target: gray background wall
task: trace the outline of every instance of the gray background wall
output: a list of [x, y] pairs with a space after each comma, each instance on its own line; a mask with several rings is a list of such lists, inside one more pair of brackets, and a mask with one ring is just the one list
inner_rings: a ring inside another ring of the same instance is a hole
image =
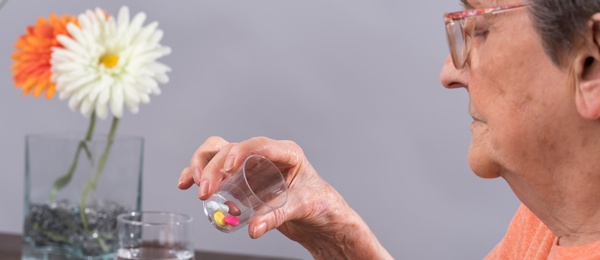
[[[439, 83], [439, 72], [447, 53], [442, 13], [460, 9], [458, 1], [326, 0], [180, 1], [150, 0], [142, 1], [10, 0], [0, 13], [0, 232], [21, 233], [23, 212], [24, 137], [26, 133], [39, 132], [85, 130], [87, 122], [81, 115], [68, 110], [66, 101], [37, 99], [21, 96], [20, 90], [13, 87], [10, 68], [14, 42], [27, 25], [52, 12], [75, 14], [99, 6], [114, 14], [122, 4], [127, 4], [133, 13], [145, 11], [150, 21], [158, 21], [166, 34], [162, 43], [173, 48], [173, 54], [161, 60], [172, 67], [171, 82], [162, 86], [163, 94], [155, 97], [136, 116], [126, 112], [118, 133], [140, 135], [146, 139], [143, 208], [147, 210], [168, 210], [186, 213], [195, 217], [193, 236], [197, 249], [310, 259], [310, 255], [302, 248], [275, 231], [258, 240], [251, 240], [244, 231], [228, 235], [219, 233], [208, 224], [194, 190], [180, 191], [176, 188], [178, 176], [193, 152], [207, 137], [217, 134], [235, 142], [258, 135], [293, 140], [300, 144], [316, 169], [332, 184], [363, 217], [390, 252], [398, 259], [481, 259], [502, 237], [519, 203], [503, 180], [482, 180], [471, 174], [466, 158], [470, 138], [467, 93], [463, 90], [444, 90]], [[107, 120], [101, 122], [98, 129], [108, 129]]]

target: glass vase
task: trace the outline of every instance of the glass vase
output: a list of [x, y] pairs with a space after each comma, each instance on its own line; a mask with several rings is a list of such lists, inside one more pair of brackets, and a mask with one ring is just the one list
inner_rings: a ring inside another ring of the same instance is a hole
[[110, 142], [106, 136], [96, 135], [88, 141], [83, 141], [84, 133], [72, 134], [39, 134], [26, 136], [25, 195], [22, 259], [114, 259], [114, 254], [118, 246], [117, 216], [122, 213], [141, 211], [143, 144], [143, 137], [117, 137]]

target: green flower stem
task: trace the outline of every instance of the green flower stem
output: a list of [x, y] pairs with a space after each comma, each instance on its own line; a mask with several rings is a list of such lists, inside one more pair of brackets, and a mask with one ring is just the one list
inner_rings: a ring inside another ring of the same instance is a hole
[[100, 158], [95, 172], [91, 179], [87, 182], [82, 192], [80, 199], [80, 217], [82, 221], [84, 227], [87, 232], [89, 232], [88, 228], [87, 221], [85, 214], [85, 210], [88, 194], [92, 190], [96, 190], [98, 180], [106, 164], [114, 139], [119, 121], [119, 118], [113, 117], [109, 134], [106, 146]]
[[51, 240], [55, 242], [62, 243], [68, 243], [69, 241], [70, 240], [66, 237], [58, 233], [50, 231], [44, 230], [40, 230], [40, 224], [37, 222], [36, 221], [33, 225], [33, 230], [37, 232], [39, 232], [50, 239]]
[[49, 198], [50, 202], [56, 202], [57, 198], [58, 191], [67, 185], [71, 180], [73, 176], [78, 163], [78, 159], [83, 148], [84, 149], [89, 160], [93, 163], [93, 159], [88, 147], [87, 142], [91, 140], [95, 126], [96, 120], [96, 116], [95, 111], [91, 117], [86, 134], [84, 140], [80, 141], [77, 149], [75, 155], [74, 159], [67, 173], [55, 180], [55, 181], [51, 189]]

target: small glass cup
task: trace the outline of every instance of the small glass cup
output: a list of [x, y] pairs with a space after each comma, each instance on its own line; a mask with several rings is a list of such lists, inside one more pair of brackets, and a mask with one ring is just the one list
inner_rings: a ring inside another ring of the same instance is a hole
[[217, 229], [223, 232], [228, 233], [235, 231], [245, 226], [252, 217], [263, 215], [283, 206], [287, 200], [287, 185], [284, 177], [277, 167], [265, 157], [258, 155], [251, 155], [245, 159], [244, 163], [238, 172], [226, 178], [221, 184], [213, 196], [203, 203], [204, 211], [212, 225]]
[[169, 212], [155, 211], [145, 211], [143, 212], [135, 212], [118, 215], [117, 221], [119, 237], [119, 247], [116, 254], [116, 259], [120, 260], [145, 259], [169, 259], [194, 260], [194, 251], [191, 244], [190, 229], [191, 217], [183, 214]]

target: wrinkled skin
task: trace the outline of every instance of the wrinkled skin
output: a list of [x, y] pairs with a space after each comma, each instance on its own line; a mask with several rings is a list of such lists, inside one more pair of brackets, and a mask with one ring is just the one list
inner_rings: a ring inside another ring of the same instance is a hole
[[247, 226], [250, 237], [259, 238], [269, 230], [276, 229], [286, 236], [307, 248], [316, 259], [348, 258], [353, 259], [391, 259], [390, 255], [381, 245], [363, 220], [345, 201], [337, 191], [321, 178], [309, 162], [298, 145], [290, 141], [278, 141], [263, 137], [257, 137], [237, 143], [231, 143], [220, 137], [210, 137], [199, 147], [190, 160], [190, 165], [182, 171], [178, 185], [179, 189], [187, 189], [196, 184], [198, 188], [198, 196], [202, 201], [210, 198], [224, 178], [239, 169], [247, 156], [255, 154], [264, 156], [273, 162], [285, 176], [289, 191], [287, 204], [263, 216], [252, 218]]
[[[600, 166], [597, 162], [600, 151], [600, 38], [600, 13], [587, 20], [585, 33], [579, 36], [562, 64], [555, 64], [545, 51], [544, 46], [526, 9], [520, 9], [508, 12], [480, 17], [474, 20], [474, 28], [467, 63], [464, 68], [456, 69], [452, 63], [451, 58], [447, 58], [441, 73], [441, 82], [446, 88], [466, 90], [469, 96], [469, 113], [473, 120], [471, 127], [472, 138], [469, 153], [469, 161], [472, 171], [481, 177], [505, 179], [515, 194], [559, 239], [561, 245], [576, 246], [600, 240], [600, 192]], [[468, 8], [476, 9], [515, 4], [524, 2], [519, 0], [467, 0]]]

